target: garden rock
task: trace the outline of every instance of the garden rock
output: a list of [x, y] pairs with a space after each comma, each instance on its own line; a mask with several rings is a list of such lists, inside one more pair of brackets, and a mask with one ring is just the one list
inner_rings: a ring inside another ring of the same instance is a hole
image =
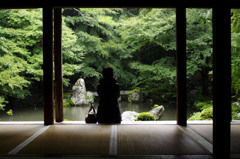
[[78, 79], [72, 88], [72, 90], [73, 90], [71, 99], [76, 106], [86, 105], [88, 104], [87, 100], [86, 89], [84, 80], [81, 78], [79, 79]]
[[135, 121], [137, 116], [139, 113], [138, 113], [134, 111], [125, 111], [122, 115], [122, 121]]
[[164, 111], [164, 107], [162, 105], [154, 108], [150, 111], [148, 112], [154, 115], [156, 119], [156, 120], [160, 120], [162, 116]]
[[240, 117], [240, 113], [238, 113], [237, 116]]
[[88, 91], [86, 91], [86, 94], [87, 98], [94, 98], [95, 96], [96, 95], [92, 92]]
[[[126, 111], [122, 113], [122, 121], [136, 121], [137, 115], [140, 114], [134, 111]], [[156, 107], [149, 111], [149, 113], [153, 114], [156, 119], [156, 120], [160, 120], [163, 115], [164, 110], [165, 110], [163, 106], [162, 105], [157, 107]]]
[[131, 102], [138, 102], [136, 103], [141, 102], [142, 102], [141, 93], [140, 91], [136, 91], [132, 92], [130, 95], [129, 93], [128, 101]]
[[240, 107], [240, 102], [235, 102], [233, 103], [235, 107], [236, 106]]

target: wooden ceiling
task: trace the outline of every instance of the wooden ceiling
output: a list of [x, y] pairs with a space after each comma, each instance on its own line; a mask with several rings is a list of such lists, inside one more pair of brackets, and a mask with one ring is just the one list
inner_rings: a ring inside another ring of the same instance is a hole
[[240, 4], [239, 0], [184, 0], [148, 0], [144, 1], [128, 0], [1, 0], [0, 3], [0, 8], [34, 8], [40, 8], [48, 6], [51, 6], [55, 8], [68, 8], [72, 7], [91, 8], [132, 8], [173, 8], [181, 6], [181, 7], [192, 8], [212, 8], [216, 5], [233, 8], [239, 8]]

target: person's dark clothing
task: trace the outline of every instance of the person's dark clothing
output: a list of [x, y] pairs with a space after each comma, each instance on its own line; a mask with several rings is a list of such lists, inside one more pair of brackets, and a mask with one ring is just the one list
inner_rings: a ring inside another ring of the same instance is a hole
[[99, 96], [99, 102], [97, 114], [97, 119], [98, 123], [120, 123], [121, 121], [121, 114], [119, 109], [118, 100], [118, 99], [120, 95], [120, 90], [119, 85], [115, 79], [113, 78], [105, 78], [101, 79], [97, 87], [97, 92]]

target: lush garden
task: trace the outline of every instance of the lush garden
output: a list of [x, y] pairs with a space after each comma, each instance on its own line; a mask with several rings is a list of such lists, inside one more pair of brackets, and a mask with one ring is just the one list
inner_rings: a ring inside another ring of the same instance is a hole
[[[144, 92], [144, 102], [150, 101], [158, 104], [175, 101], [176, 95], [176, 14], [175, 9], [142, 9], [137, 8], [133, 9], [115, 8], [114, 9], [104, 8], [93, 9], [87, 8], [68, 8], [63, 10], [62, 36], [63, 66], [63, 78], [64, 90], [70, 90], [72, 86], [80, 77], [84, 79], [88, 90], [94, 91], [98, 82], [101, 77], [102, 68], [109, 65], [114, 68], [115, 74], [122, 90], [135, 90]], [[20, 102], [25, 105], [30, 107], [37, 103], [42, 104], [43, 77], [42, 22], [42, 9], [12, 9], [10, 10], [0, 10], [0, 109], [4, 110], [10, 114], [15, 113], [9, 110]], [[212, 14], [210, 9], [187, 9], [187, 76], [188, 108], [195, 111], [189, 120], [207, 120], [212, 119], [212, 25]], [[232, 10], [231, 22], [232, 32], [232, 101], [233, 119], [239, 119], [240, 108], [238, 107], [240, 84], [240, 10]]]

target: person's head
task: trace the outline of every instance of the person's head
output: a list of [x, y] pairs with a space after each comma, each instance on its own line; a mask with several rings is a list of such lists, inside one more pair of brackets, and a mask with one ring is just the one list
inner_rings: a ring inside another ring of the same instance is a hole
[[113, 72], [113, 68], [110, 66], [109, 66], [103, 69], [103, 77], [106, 78], [113, 78], [114, 74]]

